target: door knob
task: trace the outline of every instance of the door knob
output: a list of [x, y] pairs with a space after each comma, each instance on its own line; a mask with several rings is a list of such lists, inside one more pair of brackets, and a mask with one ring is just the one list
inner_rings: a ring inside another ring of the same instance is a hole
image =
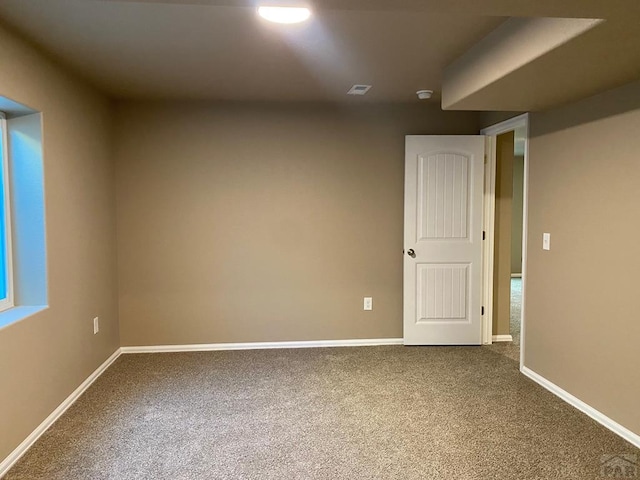
[[413, 258], [415, 258], [416, 255], [414, 250], [413, 249], [409, 249], [407, 252], [407, 254]]

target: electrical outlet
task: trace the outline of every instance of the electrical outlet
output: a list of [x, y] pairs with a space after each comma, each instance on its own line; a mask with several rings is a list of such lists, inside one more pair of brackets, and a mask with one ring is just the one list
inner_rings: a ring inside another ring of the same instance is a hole
[[363, 308], [365, 310], [372, 310], [372, 297], [364, 297], [364, 301]]
[[98, 333], [99, 331], [99, 317], [95, 317], [93, 320], [93, 325], [94, 335]]
[[543, 250], [550, 250], [550, 233], [543, 233]]

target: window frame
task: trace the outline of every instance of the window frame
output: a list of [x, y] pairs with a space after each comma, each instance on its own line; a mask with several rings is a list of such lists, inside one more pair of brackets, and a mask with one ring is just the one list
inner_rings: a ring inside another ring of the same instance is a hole
[[6, 283], [7, 295], [5, 299], [0, 300], [0, 313], [14, 307], [14, 278], [13, 263], [12, 244], [11, 199], [10, 188], [11, 184], [10, 177], [8, 139], [8, 128], [6, 114], [0, 111], [0, 133], [2, 137], [0, 156], [0, 168], [2, 168], [2, 173], [4, 200], [6, 260]]

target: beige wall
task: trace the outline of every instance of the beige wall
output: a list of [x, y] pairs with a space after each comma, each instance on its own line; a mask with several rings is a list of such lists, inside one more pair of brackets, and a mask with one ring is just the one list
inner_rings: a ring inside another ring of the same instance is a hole
[[[5, 458], [22, 441], [119, 346], [116, 279], [114, 176], [110, 147], [111, 111], [106, 100], [74, 79], [10, 33], [0, 27], [0, 96], [4, 96], [43, 112], [44, 124], [44, 158], [49, 309], [0, 330], [0, 460]], [[101, 334], [93, 336], [92, 319], [95, 315], [101, 318]]]
[[[638, 295], [640, 203], [640, 81], [560, 109], [531, 115], [528, 222], [528, 247], [525, 316], [525, 365], [636, 433], [640, 435], [640, 376], [638, 370], [640, 324], [636, 300]], [[551, 251], [543, 251], [541, 245], [543, 232], [551, 232]]]
[[[404, 136], [408, 134], [458, 134], [478, 132], [477, 115], [468, 113], [446, 113], [428, 105], [339, 107], [306, 105], [269, 105], [248, 107], [220, 104], [122, 103], [117, 112], [118, 230], [121, 337], [123, 345], [175, 344], [402, 337], [402, 279]], [[373, 296], [373, 312], [362, 311], [363, 296]]]
[[[120, 345], [119, 334], [123, 345], [387, 337], [401, 337], [401, 284], [403, 143], [405, 134], [458, 134], [478, 132], [475, 114], [443, 113], [432, 107], [381, 107], [255, 106], [124, 103], [117, 110], [118, 227], [121, 333], [117, 319], [114, 171], [111, 159], [111, 110], [108, 101], [0, 27], [0, 94], [43, 112], [49, 299], [49, 309], [0, 330], [0, 459], [4, 458]], [[531, 116], [531, 124], [525, 365], [640, 435], [640, 378], [637, 374], [637, 341], [640, 330], [635, 302], [640, 266], [635, 229], [639, 223], [640, 82], [570, 106]], [[552, 251], [540, 250], [542, 232], [552, 232]], [[362, 296], [374, 296], [374, 311], [362, 312]], [[101, 317], [101, 333], [93, 336], [91, 318]]]
[[496, 137], [496, 168], [495, 191], [495, 206], [493, 292], [493, 310], [492, 335], [510, 335], [510, 329], [511, 259], [512, 225], [513, 166], [514, 160], [514, 132], [507, 132]]
[[521, 155], [515, 155], [513, 165], [513, 183], [512, 206], [512, 220], [511, 224], [512, 228], [511, 237], [511, 274], [522, 274], [522, 248], [523, 226], [523, 193], [524, 171], [524, 157]]

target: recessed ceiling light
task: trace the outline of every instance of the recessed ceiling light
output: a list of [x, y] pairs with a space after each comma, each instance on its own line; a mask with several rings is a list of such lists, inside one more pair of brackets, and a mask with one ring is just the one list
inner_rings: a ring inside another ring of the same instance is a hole
[[258, 14], [265, 19], [272, 22], [284, 24], [294, 24], [303, 22], [310, 18], [311, 14], [310, 9], [301, 7], [285, 7], [263, 6], [258, 8]]
[[433, 94], [433, 91], [431, 90], [420, 90], [416, 92], [417, 95], [420, 100], [426, 100], [431, 98]]

